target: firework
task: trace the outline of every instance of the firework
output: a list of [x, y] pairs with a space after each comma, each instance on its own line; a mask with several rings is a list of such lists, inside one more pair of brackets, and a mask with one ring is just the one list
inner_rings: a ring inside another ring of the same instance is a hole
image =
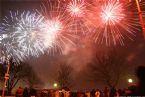
[[[61, 2], [44, 0], [44, 2], [41, 6], [41, 14], [43, 14], [45, 18], [45, 22], [43, 26], [44, 29], [43, 29], [46, 34], [46, 36], [45, 37], [47, 42], [45, 43], [46, 47], [48, 43], [49, 45], [49, 42], [51, 42], [53, 46], [47, 51], [50, 53], [54, 52], [58, 49], [61, 54], [63, 49], [66, 45], [67, 46], [68, 43], [72, 45], [76, 45], [75, 44], [73, 40], [75, 40], [77, 38], [76, 35], [73, 34], [72, 25], [69, 20], [69, 19], [66, 14], [66, 9], [62, 4]], [[50, 36], [51, 34], [51, 38]], [[51, 52], [50, 50], [51, 48]]]
[[45, 46], [49, 48], [52, 48], [48, 45], [50, 44], [55, 45], [56, 41], [56, 40], [59, 36], [59, 34], [60, 36], [63, 29], [63, 26], [61, 22], [60, 23], [59, 19], [55, 18], [56, 19], [51, 20], [53, 19], [49, 20], [47, 19], [42, 28], [43, 28], [43, 32], [45, 32], [45, 39], [44, 37], [45, 41]]
[[27, 58], [29, 56], [33, 56], [38, 57], [39, 55], [44, 53], [45, 49], [47, 49], [44, 44], [45, 40], [43, 37], [45, 36], [45, 33], [42, 32], [41, 27], [43, 23], [43, 16], [39, 15], [40, 14], [33, 13], [33, 14], [29, 12], [24, 12], [20, 14], [17, 12], [14, 13], [10, 12], [10, 17], [6, 16], [3, 20], [2, 27], [3, 25], [4, 29], [3, 33], [4, 33], [8, 36], [2, 39], [2, 44], [6, 49], [6, 51], [8, 54], [9, 55], [22, 61], [22, 60]]
[[85, 9], [86, 5], [85, 7], [85, 2], [81, 0], [73, 0], [68, 4], [67, 9], [68, 13], [69, 12], [72, 17], [82, 17], [85, 13]]
[[105, 4], [102, 8], [101, 11], [102, 9], [101, 14], [101, 18], [103, 23], [107, 25], [114, 25], [118, 23], [121, 23], [119, 22], [125, 18], [125, 14], [123, 12], [124, 10], [122, 4], [114, 3], [107, 3], [109, 4]]
[[88, 17], [87, 17], [89, 12], [90, 12], [87, 7], [90, 5], [87, 1], [86, 3], [86, 0], [70, 0], [67, 4], [66, 2], [67, 6], [67, 12], [70, 18], [70, 20], [73, 25], [73, 32], [80, 35], [82, 34], [83, 35], [89, 34], [87, 33], [92, 32], [92, 30], [90, 26], [91, 25]]
[[133, 37], [135, 37], [135, 32], [141, 29], [138, 28], [139, 24], [137, 15], [134, 8], [133, 10], [132, 8], [132, 4], [130, 3], [125, 3], [109, 1], [110, 2], [104, 2], [101, 6], [101, 10], [97, 10], [99, 6], [95, 8], [94, 8], [96, 12], [92, 14], [98, 15], [97, 16], [99, 17], [92, 17], [92, 21], [91, 19], [93, 25], [96, 29], [93, 34], [93, 36], [95, 40], [95, 42], [100, 43], [106, 43], [106, 45], [111, 45], [111, 44], [115, 45], [119, 44], [120, 45], [124, 45], [124, 41], [127, 39], [133, 40]]

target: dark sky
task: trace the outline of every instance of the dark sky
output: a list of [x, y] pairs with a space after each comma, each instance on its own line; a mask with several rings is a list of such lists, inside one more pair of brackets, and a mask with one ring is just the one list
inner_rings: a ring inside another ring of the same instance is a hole
[[[99, 54], [112, 48], [110, 45], [109, 47], [103, 45], [99, 45], [94, 43], [86, 38], [82, 39], [80, 39], [79, 42], [80, 44], [76, 47], [71, 47], [65, 48], [62, 55], [58, 55], [58, 54], [51, 56], [53, 55], [48, 55], [40, 56], [40, 58], [30, 60], [30, 63], [34, 68], [40, 77], [44, 82], [46, 84], [42, 87], [49, 88], [47, 87], [52, 87], [52, 83], [56, 82], [52, 79], [55, 75], [57, 70], [57, 67], [60, 63], [65, 62], [70, 65], [72, 65], [75, 70], [75, 71], [74, 75], [76, 80], [74, 81], [75, 85], [74, 89], [80, 89], [78, 90], [85, 89], [91, 89], [94, 84], [89, 82], [85, 80], [86, 78], [85, 72], [86, 68], [86, 65], [91, 61], [94, 56], [95, 53]], [[117, 52], [124, 55], [125, 59], [129, 61], [129, 65], [133, 66], [140, 65], [145, 65], [145, 42], [143, 38], [142, 32], [136, 32], [136, 36], [133, 41], [127, 41], [125, 44], [125, 46], [118, 46], [112, 47], [115, 48]], [[20, 10], [39, 9], [40, 7], [40, 3], [42, 3], [38, 0], [1, 0], [0, 5], [0, 17], [6, 16], [4, 15], [10, 10]], [[125, 80], [123, 85], [122, 84], [119, 86], [124, 86], [128, 84], [127, 83]], [[103, 87], [100, 85], [96, 85], [96, 87]]]

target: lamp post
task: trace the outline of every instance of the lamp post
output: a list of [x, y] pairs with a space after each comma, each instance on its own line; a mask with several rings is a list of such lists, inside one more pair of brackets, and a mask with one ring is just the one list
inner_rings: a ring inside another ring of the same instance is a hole
[[6, 71], [4, 79], [5, 79], [4, 82], [2, 93], [2, 97], [4, 97], [5, 93], [5, 89], [7, 84], [7, 82], [9, 78], [10, 65], [10, 63], [8, 59], [8, 64], [7, 71]]
[[140, 21], [142, 28], [144, 37], [145, 39], [145, 28], [144, 21], [142, 13], [139, 2], [140, 1], [136, 0], [136, 3], [139, 15]]

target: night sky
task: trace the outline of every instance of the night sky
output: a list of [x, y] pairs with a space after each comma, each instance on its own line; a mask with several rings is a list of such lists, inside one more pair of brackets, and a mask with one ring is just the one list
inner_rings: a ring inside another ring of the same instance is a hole
[[[115, 48], [116, 51], [124, 56], [128, 62], [130, 67], [132, 67], [132, 71], [129, 71], [129, 73], [134, 71], [136, 66], [140, 65], [144, 65], [145, 67], [145, 41], [143, 37], [143, 33], [140, 31], [141, 32], [136, 32], [136, 36], [133, 39], [135, 40], [130, 40], [126, 42], [125, 41], [125, 46], [106, 46], [102, 44], [100, 45], [94, 43], [94, 42], [87, 38], [81, 38], [78, 43], [78, 45], [74, 47], [70, 46], [71, 47], [66, 47], [63, 52], [62, 55], [57, 54], [57, 53], [54, 55], [43, 55], [38, 58], [34, 59], [30, 59], [30, 63], [34, 68], [36, 72], [37, 72], [39, 76], [45, 84], [44, 84], [43, 88], [50, 88], [54, 85], [51, 85], [55, 82], [53, 78], [55, 75], [58, 68], [57, 68], [59, 64], [64, 62], [71, 66], [75, 69], [74, 76], [76, 80], [73, 83], [75, 84], [75, 88], [74, 86], [73, 89], [82, 90], [87, 89], [91, 89], [94, 87], [101, 88], [105, 87], [104, 86], [98, 83], [99, 84], [95, 84], [93, 83], [88, 81], [86, 77], [87, 68], [87, 64], [91, 62], [97, 52], [98, 55], [111, 49], [111, 48]], [[0, 5], [0, 19], [6, 15], [9, 11], [10, 10], [14, 10], [12, 11], [19, 10], [26, 10], [39, 9], [40, 7], [41, 1], [39, 0], [1, 0]], [[127, 79], [126, 78], [123, 82], [122, 80], [122, 84], [120, 84], [117, 86], [123, 88], [128, 86]]]

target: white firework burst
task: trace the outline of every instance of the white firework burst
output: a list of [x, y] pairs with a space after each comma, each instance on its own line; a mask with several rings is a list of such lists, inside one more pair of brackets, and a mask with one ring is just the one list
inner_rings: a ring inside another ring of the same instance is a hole
[[39, 55], [44, 53], [45, 49], [47, 49], [44, 44], [44, 42], [45, 42], [43, 37], [45, 36], [44, 33], [40, 30], [42, 29], [41, 26], [43, 23], [43, 16], [40, 15], [36, 13], [24, 12], [20, 14], [17, 12], [14, 13], [10, 12], [10, 16], [9, 17], [5, 17], [3, 20], [2, 26], [4, 27], [4, 33], [8, 36], [2, 39], [2, 43], [6, 49], [6, 52], [13, 57], [18, 59], [21, 60], [25, 59], [29, 56], [33, 56], [38, 57]]
[[[59, 51], [59, 53], [62, 53], [63, 48], [66, 46], [67, 46], [68, 43], [72, 45], [75, 45], [74, 40], [78, 37], [73, 33], [72, 24], [70, 22], [69, 16], [68, 18], [66, 11], [66, 8], [62, 3], [58, 1], [44, 0], [44, 1], [41, 6], [41, 10], [42, 9], [40, 13], [44, 15], [45, 19], [45, 21], [43, 27], [42, 27], [46, 35], [45, 38], [46, 36], [46, 41], [47, 41], [45, 45], [49, 44], [49, 42], [52, 43], [53, 47], [51, 50], [51, 48], [47, 51], [50, 53], [56, 53], [54, 52]], [[49, 46], [48, 47], [49, 49]]]

